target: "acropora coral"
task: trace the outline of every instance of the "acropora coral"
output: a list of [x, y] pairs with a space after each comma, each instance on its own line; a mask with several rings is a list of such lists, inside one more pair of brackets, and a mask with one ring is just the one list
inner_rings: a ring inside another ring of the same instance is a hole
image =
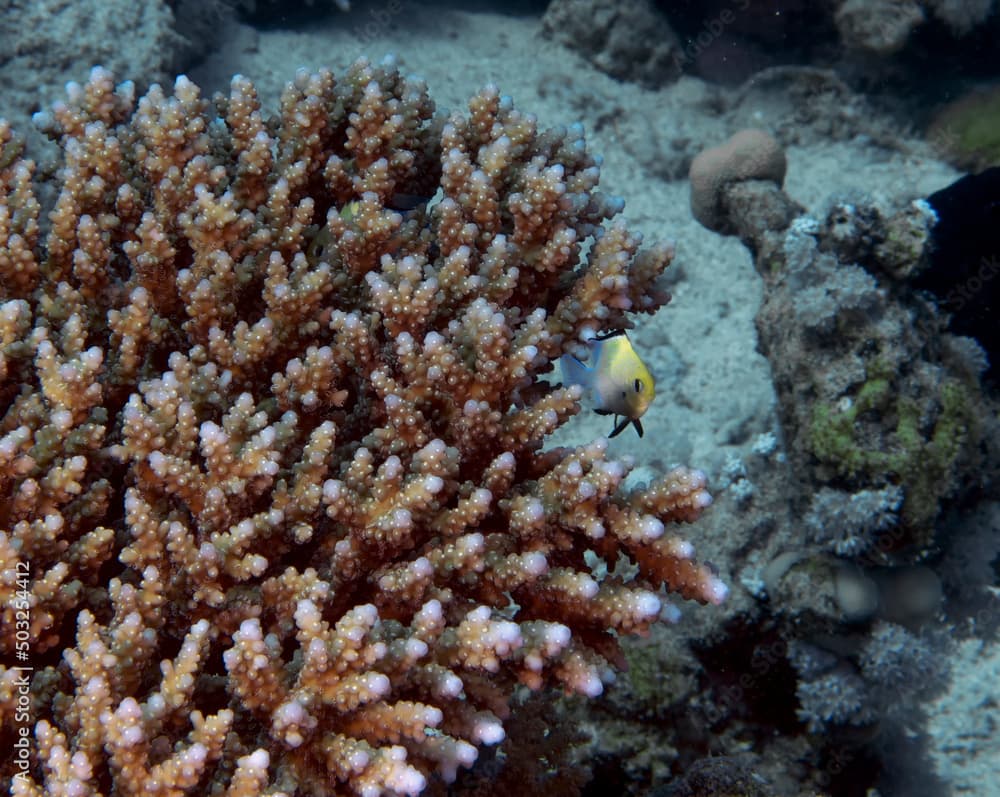
[[[647, 247], [615, 217], [623, 204], [596, 191], [600, 168], [577, 127], [543, 130], [490, 85], [471, 98], [466, 113], [439, 116], [423, 84], [392, 65], [359, 61], [342, 75], [300, 72], [284, 90], [276, 116], [266, 114], [249, 79], [233, 77], [229, 94], [208, 100], [183, 76], [169, 92], [155, 85], [141, 98], [100, 68], [37, 122], [58, 144], [59, 168], [48, 176], [26, 157], [8, 125], [0, 123], [0, 648], [0, 711], [5, 755], [2, 788], [15, 795], [412, 795], [474, 763], [480, 746], [500, 742], [516, 685], [597, 695], [623, 660], [617, 638], [642, 633], [661, 618], [661, 587], [701, 602], [720, 602], [726, 587], [668, 527], [697, 517], [710, 501], [702, 473], [678, 467], [644, 488], [624, 488], [631, 462], [610, 459], [603, 439], [575, 448], [544, 448], [545, 437], [581, 409], [579, 390], [543, 378], [589, 332], [630, 326], [625, 312], [652, 313], [668, 299], [655, 282], [673, 256], [668, 244]], [[430, 198], [400, 213], [401, 196]]]

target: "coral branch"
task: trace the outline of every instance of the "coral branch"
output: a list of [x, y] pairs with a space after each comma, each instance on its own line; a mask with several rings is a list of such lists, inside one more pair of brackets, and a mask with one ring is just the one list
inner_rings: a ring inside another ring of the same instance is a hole
[[[418, 794], [434, 776], [449, 781], [476, 760], [478, 747], [502, 741], [509, 698], [518, 683], [597, 695], [620, 660], [615, 637], [645, 631], [659, 618], [662, 585], [700, 601], [720, 601], [725, 589], [665, 527], [695, 518], [708, 501], [702, 476], [679, 469], [645, 492], [624, 492], [629, 463], [607, 459], [605, 443], [542, 451], [544, 437], [579, 410], [580, 390], [553, 386], [542, 378], [585, 330], [628, 326], [625, 311], [653, 312], [667, 299], [653, 284], [673, 256], [668, 245], [646, 248], [616, 217], [622, 203], [596, 191], [599, 169], [577, 128], [542, 131], [492, 86], [472, 98], [466, 113], [439, 119], [422, 83], [361, 60], [343, 75], [299, 73], [282, 94], [279, 120], [267, 123], [252, 82], [237, 75], [228, 94], [208, 101], [186, 77], [139, 98], [101, 69], [40, 121], [62, 149], [55, 204], [43, 226], [33, 168], [0, 125], [0, 564], [4, 611], [0, 651], [20, 650], [15, 611], [21, 591], [34, 664], [32, 754], [23, 772], [8, 760], [0, 769], [16, 794]], [[635, 578], [608, 575], [591, 563], [593, 555], [638, 564]], [[12, 670], [0, 670], [0, 701], [5, 724], [14, 707]]]

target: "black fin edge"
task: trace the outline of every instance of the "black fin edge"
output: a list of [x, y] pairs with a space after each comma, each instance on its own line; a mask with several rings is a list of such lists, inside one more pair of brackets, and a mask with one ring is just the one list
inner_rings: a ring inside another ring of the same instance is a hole
[[[631, 424], [635, 429], [640, 439], [644, 434], [644, 430], [640, 420], [638, 418], [632, 419], [626, 417], [616, 423], [612, 431], [608, 436], [609, 439], [614, 438], [627, 428]], [[602, 414], [611, 414], [606, 411]]]
[[632, 420], [628, 418], [624, 418], [619, 422], [617, 422], [611, 433], [608, 435], [609, 439], [613, 438], [620, 434], [627, 427]]

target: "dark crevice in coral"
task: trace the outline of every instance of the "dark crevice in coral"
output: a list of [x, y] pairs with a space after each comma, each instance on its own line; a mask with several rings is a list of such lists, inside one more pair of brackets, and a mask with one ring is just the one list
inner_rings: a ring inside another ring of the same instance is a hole
[[760, 730], [770, 734], [775, 729], [787, 734], [797, 734], [802, 728], [796, 715], [797, 701], [794, 691], [796, 680], [795, 673], [787, 659], [787, 645], [776, 623], [743, 615], [726, 626], [717, 638], [692, 645], [692, 650], [705, 669], [705, 678], [712, 692], [723, 723], [737, 719], [757, 725]]

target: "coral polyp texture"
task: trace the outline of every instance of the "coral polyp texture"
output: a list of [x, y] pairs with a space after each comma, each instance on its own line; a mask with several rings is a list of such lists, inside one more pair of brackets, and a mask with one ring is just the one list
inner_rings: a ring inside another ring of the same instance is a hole
[[678, 467], [643, 489], [625, 490], [630, 463], [609, 459], [603, 439], [577, 448], [543, 448], [543, 438], [580, 410], [580, 392], [538, 378], [588, 330], [627, 326], [626, 311], [652, 313], [668, 298], [653, 285], [673, 256], [669, 245], [645, 247], [615, 217], [622, 203], [596, 191], [600, 161], [587, 153], [580, 129], [541, 130], [492, 86], [473, 96], [465, 113], [439, 118], [422, 82], [361, 60], [341, 76], [299, 73], [285, 88], [276, 117], [265, 116], [251, 81], [235, 76], [229, 94], [209, 101], [183, 76], [169, 94], [156, 85], [141, 99], [101, 69], [38, 122], [60, 146], [51, 213], [43, 214], [39, 179], [7, 126], [0, 127], [0, 529], [3, 610], [0, 697], [5, 747], [2, 775], [14, 795], [137, 794], [412, 794], [474, 762], [480, 746], [500, 742], [516, 685], [598, 695], [620, 661], [618, 636], [645, 632], [661, 616], [661, 587], [701, 602], [719, 602], [726, 588], [669, 527], [696, 518], [709, 501], [703, 474]]

